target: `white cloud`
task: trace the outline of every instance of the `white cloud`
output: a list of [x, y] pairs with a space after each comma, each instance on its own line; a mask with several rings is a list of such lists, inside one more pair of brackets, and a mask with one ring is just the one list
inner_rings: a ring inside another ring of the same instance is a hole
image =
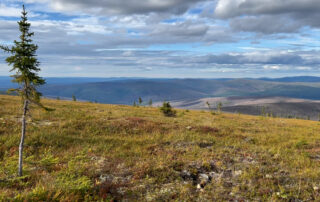
[[164, 13], [168, 12], [173, 13], [184, 13], [191, 5], [204, 0], [143, 0], [145, 1], [137, 0], [116, 0], [118, 1], [110, 0], [51, 0], [51, 7], [59, 11], [70, 11], [77, 12], [82, 11], [82, 12], [99, 14], [104, 15], [129, 14], [146, 14], [154, 12], [159, 13]]
[[272, 14], [286, 14], [290, 13], [301, 14], [309, 14], [313, 12], [319, 12], [320, 5], [318, 0], [219, 0], [217, 6], [215, 10], [215, 14], [219, 17], [223, 18], [227, 18], [239, 16], [244, 15], [251, 15]]
[[[27, 8], [35, 18], [31, 18], [32, 29], [35, 33], [34, 40], [39, 46], [38, 54], [43, 66], [43, 71], [53, 74], [59, 70], [79, 75], [88, 72], [99, 75], [99, 72], [114, 72], [121, 74], [125, 71], [136, 70], [149, 73], [173, 69], [177, 72], [183, 69], [188, 69], [192, 72], [221, 72], [225, 73], [247, 71], [260, 73], [261, 71], [276, 72], [288, 70], [298, 72], [313, 71], [320, 65], [319, 50], [314, 46], [318, 45], [316, 34], [311, 35], [308, 30], [315, 32], [316, 28], [320, 23], [319, 18], [313, 18], [319, 10], [318, 5], [311, 7], [312, 0], [301, 1], [293, 0], [217, 0], [217, 8], [214, 0], [149, 0], [145, 1], [137, 0], [42, 0], [23, 0], [27, 3]], [[0, 41], [7, 44], [18, 38], [18, 26], [15, 20], [0, 17]], [[0, 0], [0, 16], [11, 17], [20, 17], [20, 0]], [[47, 67], [56, 67], [54, 71]], [[264, 39], [268, 39], [268, 43], [264, 43]], [[309, 26], [309, 30], [302, 29]], [[260, 43], [250, 43], [251, 41]]]
[[0, 4], [0, 16], [9, 17], [19, 17], [21, 14], [21, 8], [13, 7], [9, 7], [4, 4]]

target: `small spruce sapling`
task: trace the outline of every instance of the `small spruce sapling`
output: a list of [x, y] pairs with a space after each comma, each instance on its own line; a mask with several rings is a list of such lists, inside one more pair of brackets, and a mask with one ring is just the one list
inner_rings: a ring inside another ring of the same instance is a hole
[[173, 109], [169, 102], [163, 102], [163, 104], [161, 108], [160, 109], [165, 116], [172, 117], [176, 116], [176, 111], [174, 110]]
[[138, 103], [139, 101], [139, 106], [141, 106], [143, 102], [142, 98], [140, 97], [139, 96]]
[[211, 113], [212, 115], [216, 115], [215, 111], [214, 110], [211, 106], [211, 105], [207, 100], [206, 104], [208, 108], [208, 109]]
[[221, 113], [223, 104], [221, 103], [223, 102], [219, 102], [217, 105], [217, 109], [218, 113]]
[[27, 13], [23, 4], [23, 7], [21, 19], [18, 23], [21, 34], [20, 36], [20, 40], [15, 40], [13, 47], [4, 46], [0, 46], [0, 50], [1, 49], [12, 55], [6, 58], [7, 65], [12, 66], [11, 72], [12, 70], [16, 73], [10, 77], [14, 77], [13, 78], [12, 82], [16, 83], [20, 86], [18, 88], [8, 90], [11, 92], [16, 92], [22, 99], [23, 107], [23, 111], [21, 121], [22, 126], [21, 131], [21, 138], [19, 146], [18, 175], [21, 176], [23, 175], [23, 153], [26, 130], [27, 125], [26, 121], [26, 117], [29, 111], [29, 104], [35, 104], [43, 109], [50, 110], [44, 107], [40, 102], [41, 93], [36, 89], [41, 85], [45, 84], [45, 80], [36, 73], [40, 71], [39, 65], [40, 65], [36, 57], [36, 53], [38, 46], [32, 43], [31, 37], [35, 34], [32, 32], [30, 32], [30, 28], [31, 24], [28, 22]]

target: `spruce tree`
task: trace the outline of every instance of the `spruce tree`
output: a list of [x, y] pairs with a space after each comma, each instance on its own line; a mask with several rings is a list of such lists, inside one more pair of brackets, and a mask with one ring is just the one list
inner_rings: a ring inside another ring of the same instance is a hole
[[22, 99], [23, 105], [23, 111], [21, 121], [22, 126], [21, 133], [21, 138], [19, 146], [19, 160], [18, 175], [22, 177], [23, 159], [23, 153], [24, 143], [26, 131], [26, 117], [29, 111], [29, 104], [35, 104], [43, 108], [44, 108], [40, 101], [41, 93], [37, 91], [37, 87], [41, 85], [45, 84], [45, 80], [36, 73], [40, 71], [39, 65], [40, 65], [36, 57], [36, 53], [38, 46], [34, 44], [31, 38], [34, 34], [33, 32], [30, 32], [30, 23], [28, 22], [27, 15], [24, 5], [23, 4], [23, 9], [21, 19], [18, 23], [20, 32], [21, 32], [20, 39], [14, 41], [14, 45], [12, 47], [4, 46], [0, 46], [0, 48], [11, 55], [5, 59], [8, 65], [12, 67], [11, 71], [16, 73], [10, 77], [14, 77], [13, 78], [12, 82], [18, 83], [19, 88], [13, 89], [8, 90], [10, 91], [14, 91], [20, 95]]
[[77, 100], [74, 94], [72, 96], [72, 100], [74, 101], [78, 101]]
[[152, 99], [150, 99], [148, 103], [151, 108], [153, 104], [153, 103]]
[[162, 111], [165, 116], [172, 117], [176, 116], [176, 111], [174, 110], [173, 109], [169, 102], [164, 101], [162, 107], [160, 107], [160, 111]]

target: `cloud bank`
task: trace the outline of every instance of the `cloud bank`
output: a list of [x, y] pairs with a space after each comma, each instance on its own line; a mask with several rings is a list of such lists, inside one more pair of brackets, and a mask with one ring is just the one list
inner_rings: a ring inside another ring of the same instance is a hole
[[[316, 74], [319, 68], [319, 48], [320, 4], [315, 0], [216, 0], [148, 0], [144, 1], [136, 0], [90, 0], [23, 0], [29, 12], [32, 29], [35, 33], [34, 41], [40, 46], [38, 54], [43, 67], [43, 74], [47, 76], [120, 76], [175, 77], [216, 77], [279, 76], [283, 74], [291, 75]], [[0, 43], [10, 45], [19, 35], [17, 23], [21, 6], [21, 1], [11, 0], [3, 0], [0, 4]], [[6, 74], [5, 63], [1, 59], [0, 64], [1, 69], [0, 74]], [[5, 53], [0, 53], [0, 59], [5, 57]]]

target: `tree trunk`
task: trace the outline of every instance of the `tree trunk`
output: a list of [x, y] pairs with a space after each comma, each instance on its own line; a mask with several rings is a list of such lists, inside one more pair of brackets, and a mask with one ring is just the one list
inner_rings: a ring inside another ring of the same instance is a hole
[[21, 176], [22, 176], [23, 160], [23, 151], [24, 141], [26, 129], [26, 116], [28, 108], [28, 100], [25, 100], [24, 103], [22, 118], [21, 122], [22, 124], [21, 139], [19, 147], [19, 162], [18, 175]]

